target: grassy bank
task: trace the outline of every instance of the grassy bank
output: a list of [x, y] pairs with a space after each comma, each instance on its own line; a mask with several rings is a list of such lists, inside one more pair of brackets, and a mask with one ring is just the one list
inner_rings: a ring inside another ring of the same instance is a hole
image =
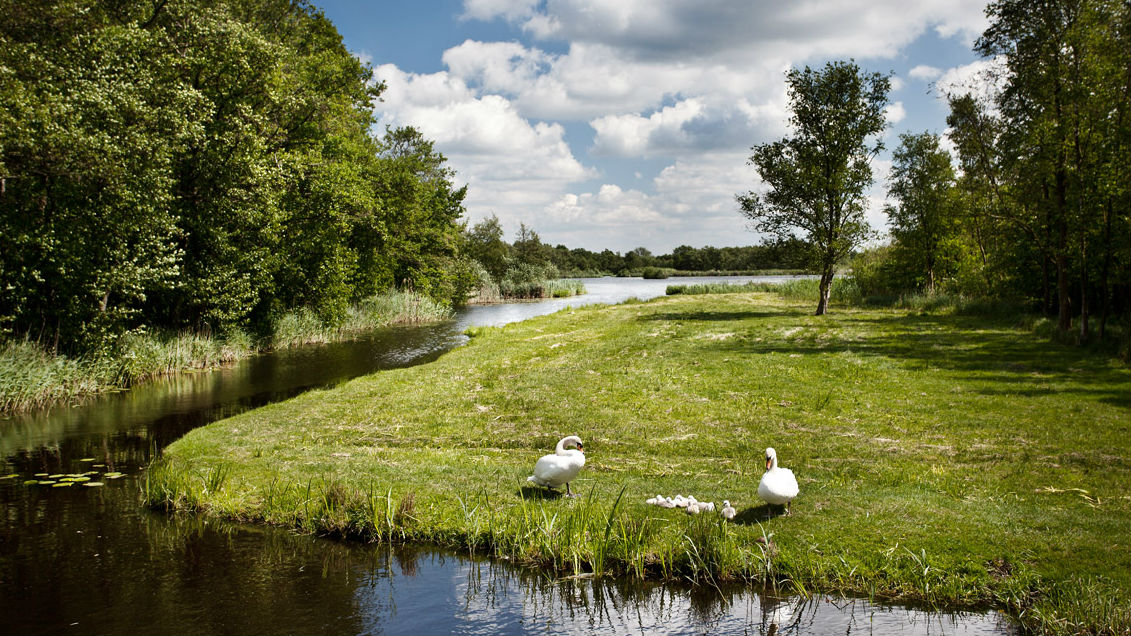
[[232, 363], [265, 350], [350, 339], [368, 330], [393, 324], [412, 324], [449, 317], [451, 310], [418, 294], [392, 291], [368, 299], [350, 308], [343, 323], [333, 327], [324, 326], [312, 312], [300, 310], [287, 313], [276, 324], [273, 335], [264, 341], [257, 342], [245, 333], [237, 332], [221, 336], [190, 333], [133, 333], [123, 336], [112, 351], [99, 356], [76, 358], [52, 354], [31, 341], [9, 341], [0, 343], [0, 413], [25, 411], [77, 400], [90, 395], [131, 386], [159, 376], [191, 370], [209, 369]]
[[[763, 291], [738, 294], [674, 296], [647, 303], [587, 307], [475, 333], [470, 343], [425, 366], [379, 373], [197, 429], [171, 446], [150, 472], [146, 495], [150, 504], [361, 539], [411, 540], [458, 546], [564, 572], [614, 572], [639, 576], [761, 580], [787, 590], [829, 591], [950, 606], [1007, 608], [1027, 624], [1056, 633], [1126, 633], [1131, 627], [1131, 447], [1131, 371], [1116, 361], [1042, 340], [1010, 323], [979, 317], [884, 308], [836, 308], [831, 316], [811, 317], [811, 297], [796, 301]], [[536, 459], [567, 433], [583, 437], [589, 461], [574, 486], [578, 501], [547, 497], [524, 481]], [[765, 446], [776, 447], [783, 465], [795, 469], [802, 487], [791, 517], [776, 516], [755, 497]], [[644, 505], [656, 493], [732, 502], [739, 511], [734, 523]]]

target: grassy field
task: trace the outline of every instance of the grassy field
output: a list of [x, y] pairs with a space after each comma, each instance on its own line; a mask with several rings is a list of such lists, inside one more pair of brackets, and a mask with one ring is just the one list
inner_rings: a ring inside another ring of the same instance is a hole
[[[425, 366], [382, 372], [198, 429], [171, 446], [150, 472], [146, 495], [151, 504], [359, 539], [424, 541], [464, 547], [557, 571], [763, 581], [787, 590], [840, 592], [953, 607], [1000, 606], [1041, 631], [1129, 633], [1131, 621], [1131, 370], [1115, 360], [1037, 338], [1008, 322], [946, 313], [836, 307], [829, 316], [813, 317], [811, 300], [791, 300], [766, 291], [719, 295], [681, 295], [644, 303], [590, 307], [474, 332], [470, 343]], [[568, 433], [583, 437], [588, 459], [570, 500], [545, 495], [524, 482], [535, 460]], [[798, 475], [801, 491], [790, 517], [778, 516], [755, 498], [767, 445]], [[735, 504], [736, 522], [644, 505], [647, 496], [678, 494]]]

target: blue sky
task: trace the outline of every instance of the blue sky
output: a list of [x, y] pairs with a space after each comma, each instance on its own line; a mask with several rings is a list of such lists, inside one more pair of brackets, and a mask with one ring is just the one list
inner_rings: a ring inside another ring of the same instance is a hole
[[983, 66], [971, 46], [986, 25], [982, 0], [577, 0], [466, 0], [409, 2], [315, 1], [341, 33], [348, 48], [371, 65], [389, 88], [375, 108], [381, 125], [414, 125], [432, 139], [457, 173], [457, 183], [470, 185], [466, 206], [471, 223], [496, 213], [511, 240], [521, 221], [536, 230], [547, 244], [624, 252], [641, 245], [660, 255], [679, 245], [745, 246], [759, 242], [739, 213], [733, 196], [760, 187], [755, 171], [745, 163], [751, 146], [788, 135], [784, 70], [852, 57], [863, 69], [893, 74], [886, 153], [876, 160], [869, 218], [875, 230], [884, 231], [883, 205], [890, 154], [902, 132], [945, 132], [946, 105], [938, 96], [942, 88], [964, 84]]

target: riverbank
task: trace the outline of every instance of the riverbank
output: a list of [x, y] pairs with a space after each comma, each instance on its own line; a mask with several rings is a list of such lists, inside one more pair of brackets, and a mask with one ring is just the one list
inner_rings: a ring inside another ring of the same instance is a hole
[[[502, 327], [475, 330], [471, 343], [427, 365], [375, 374], [197, 429], [167, 449], [164, 460], [151, 468], [146, 489], [150, 504], [340, 536], [459, 546], [565, 572], [614, 572], [640, 576], [763, 580], [788, 590], [823, 590], [956, 607], [995, 606], [1009, 609], [1028, 625], [1055, 632], [1128, 632], [1131, 579], [1131, 496], [1131, 451], [1126, 446], [1131, 371], [1113, 360], [1042, 340], [1004, 321], [902, 309], [838, 308], [830, 316], [810, 317], [811, 303], [754, 292], [583, 308]], [[524, 482], [535, 460], [566, 433], [585, 439], [588, 464], [573, 485], [579, 500], [547, 498]], [[755, 498], [763, 448], [772, 445], [799, 477], [802, 492], [790, 517], [775, 516]], [[647, 506], [643, 500], [658, 493], [732, 502], [739, 511], [736, 523]]]
[[222, 335], [191, 333], [131, 333], [121, 338], [112, 352], [96, 357], [75, 358], [53, 354], [32, 342], [10, 341], [0, 343], [0, 414], [22, 412], [75, 401], [96, 394], [123, 389], [165, 375], [218, 368], [268, 350], [348, 340], [379, 327], [402, 324], [417, 324], [451, 317], [451, 309], [417, 293], [392, 291], [367, 299], [349, 308], [342, 325], [326, 326], [311, 312], [302, 309], [286, 313], [276, 324], [272, 335], [260, 342], [240, 331]]

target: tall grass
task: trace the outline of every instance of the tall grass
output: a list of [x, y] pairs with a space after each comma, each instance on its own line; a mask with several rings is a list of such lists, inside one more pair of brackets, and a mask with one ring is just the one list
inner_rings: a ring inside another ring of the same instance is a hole
[[161, 376], [185, 371], [217, 368], [269, 349], [345, 340], [375, 328], [395, 324], [416, 324], [451, 317], [451, 309], [420, 294], [393, 290], [367, 299], [350, 308], [342, 325], [324, 325], [313, 312], [303, 308], [288, 312], [275, 324], [272, 335], [259, 343], [245, 332], [236, 330], [219, 336], [188, 332], [131, 332], [122, 336], [109, 351], [96, 355], [75, 358], [51, 353], [34, 342], [14, 340], [0, 343], [0, 413], [26, 411], [77, 400], [90, 395], [132, 386]]
[[392, 290], [370, 297], [349, 308], [346, 317], [340, 325], [326, 325], [313, 312], [304, 308], [286, 313], [276, 324], [270, 343], [275, 349], [348, 340], [373, 329], [396, 324], [416, 324], [449, 318], [453, 315], [450, 308], [418, 293]]
[[27, 341], [8, 341], [0, 349], [0, 411], [4, 412], [38, 408], [54, 403], [71, 400], [78, 396], [95, 392], [102, 386], [100, 379], [89, 372], [87, 366], [78, 360], [50, 354], [34, 343]]
[[503, 298], [512, 299], [534, 299], [567, 297], [586, 293], [586, 289], [583, 283], [578, 280], [567, 279], [523, 280], [504, 279], [499, 285], [499, 289]]

